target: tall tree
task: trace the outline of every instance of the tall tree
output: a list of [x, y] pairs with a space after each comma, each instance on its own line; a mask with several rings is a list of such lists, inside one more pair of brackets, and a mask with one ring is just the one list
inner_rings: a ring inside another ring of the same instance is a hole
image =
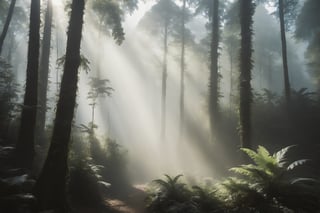
[[203, 13], [209, 20], [208, 29], [210, 29], [210, 55], [209, 59], [210, 67], [209, 80], [208, 87], [209, 85], [208, 102], [208, 106], [211, 135], [215, 140], [219, 137], [217, 135], [218, 131], [217, 129], [219, 121], [219, 98], [220, 94], [219, 89], [219, 79], [220, 77], [218, 69], [219, 69], [218, 63], [219, 59], [219, 53], [220, 31], [220, 27], [222, 15], [222, 11], [223, 6], [219, 0], [195, 0], [196, 9], [196, 13]]
[[16, 147], [20, 163], [26, 167], [31, 168], [33, 162], [34, 152], [35, 127], [36, 125], [37, 98], [38, 75], [39, 53], [39, 49], [40, 37], [39, 33], [40, 27], [40, 0], [31, 0], [30, 23], [29, 39], [28, 50], [28, 59], [26, 75], [27, 75], [24, 99], [24, 103], [22, 112], [21, 117], [21, 121], [18, 139], [17, 146]]
[[212, 5], [211, 23], [212, 27], [211, 38], [210, 60], [211, 62], [210, 67], [209, 90], [209, 112], [210, 118], [211, 132], [215, 138], [218, 132], [216, 123], [220, 122], [219, 121], [219, 111], [218, 107], [219, 97], [219, 85], [218, 87], [219, 79], [218, 67], [219, 49], [219, 35], [220, 27], [219, 4], [219, 0], [213, 0]]
[[78, 70], [80, 63], [80, 50], [82, 34], [83, 20], [85, 5], [85, 0], [72, 0], [71, 13], [68, 34], [64, 70], [57, 107], [56, 116], [51, 143], [46, 161], [35, 187], [35, 194], [37, 198], [41, 209], [56, 209], [62, 212], [66, 212], [67, 207], [65, 194], [66, 190], [67, 160], [68, 158], [70, 135], [76, 100], [76, 96], [78, 77]]
[[149, 12], [148, 11], [139, 24], [141, 28], [142, 27], [154, 33], [158, 33], [163, 35], [163, 49], [162, 72], [162, 77], [161, 100], [161, 105], [160, 140], [165, 142], [166, 128], [166, 94], [167, 90], [168, 60], [168, 45], [169, 37], [175, 32], [172, 32], [176, 30], [177, 22], [180, 22], [179, 13], [180, 15], [180, 8], [171, 0], [159, 0], [156, 5], [153, 6]]
[[89, 82], [90, 90], [87, 97], [90, 101], [89, 105], [91, 106], [91, 131], [93, 132], [95, 124], [94, 122], [95, 114], [95, 109], [98, 103], [97, 102], [99, 97], [105, 97], [105, 95], [110, 96], [111, 96], [113, 90], [114, 89], [106, 84], [110, 84], [110, 81], [107, 79], [101, 79], [97, 77], [91, 77]]
[[180, 123], [179, 134], [180, 140], [181, 140], [183, 136], [184, 124], [184, 90], [185, 84], [184, 86], [185, 72], [185, 41], [186, 39], [185, 32], [186, 10], [186, 0], [182, 0], [183, 2], [181, 16], [181, 49], [180, 68]]
[[1, 56], [4, 41], [6, 37], [9, 27], [13, 14], [15, 5], [16, 4], [16, 0], [11, 0], [10, 6], [8, 12], [4, 26], [2, 32], [0, 36], [0, 54]]
[[[48, 155], [41, 173], [35, 187], [34, 192], [38, 200], [41, 209], [56, 209], [62, 212], [66, 212], [67, 207], [66, 194], [66, 179], [68, 167], [67, 163], [69, 151], [70, 136], [72, 127], [72, 122], [74, 115], [74, 110], [76, 102], [76, 97], [78, 78], [78, 69], [81, 64], [85, 63], [80, 54], [80, 50], [82, 34], [83, 20], [85, 5], [85, 0], [73, 0], [71, 6], [71, 18], [70, 16], [66, 53], [64, 61], [64, 71], [61, 83], [59, 98], [57, 105], [56, 116], [54, 124], [53, 133], [49, 150]], [[112, 19], [112, 21], [116, 21], [112, 33], [115, 40], [119, 43], [123, 42], [124, 36], [120, 18], [122, 13], [119, 1], [110, 1], [108, 0], [105, 2], [110, 3], [110, 8], [106, 11], [117, 20]], [[135, 0], [128, 1], [126, 0], [124, 6]]]
[[229, 106], [230, 110], [238, 106], [237, 99], [238, 95], [236, 92], [235, 88], [237, 88], [239, 76], [238, 78], [238, 57], [239, 53], [235, 50], [240, 48], [240, 27], [238, 11], [239, 11], [239, 1], [235, 1], [226, 5], [225, 20], [223, 31], [223, 36], [222, 36], [225, 49], [228, 55], [230, 68], [230, 79]]
[[[286, 103], [289, 104], [291, 96], [291, 91], [290, 80], [288, 64], [287, 47], [286, 30], [289, 30], [293, 24], [295, 19], [297, 15], [296, 13], [297, 11], [297, 5], [299, 4], [299, 0], [274, 0], [276, 1], [270, 3], [274, 3], [277, 8], [277, 10], [274, 14], [279, 18], [280, 27], [281, 43], [282, 59], [282, 63], [284, 80], [284, 91], [285, 95]], [[263, 2], [269, 4], [270, 2], [271, 1], [262, 0], [258, 0], [258, 2]]]
[[52, 19], [52, 0], [48, 0], [47, 2], [47, 6], [45, 15], [45, 19], [43, 33], [42, 49], [41, 52], [39, 70], [39, 108], [37, 116], [37, 122], [38, 120], [37, 129], [37, 133], [39, 141], [44, 139], [45, 123], [46, 119], [47, 101], [48, 76], [49, 72], [50, 54], [51, 44]]
[[280, 29], [281, 36], [282, 52], [283, 69], [284, 77], [284, 82], [285, 96], [287, 105], [289, 104], [291, 95], [291, 91], [289, 78], [289, 74], [287, 56], [287, 51], [286, 34], [285, 30], [284, 11], [284, 2], [283, 0], [279, 0], [278, 2], [279, 6], [279, 11]]
[[252, 39], [253, 31], [252, 27], [253, 23], [254, 5], [252, 0], [239, 0], [240, 8], [241, 43], [240, 46], [240, 77], [239, 81], [240, 91], [240, 139], [241, 147], [247, 148], [251, 148], [251, 105], [252, 99], [251, 76], [251, 71], [253, 67], [252, 62]]

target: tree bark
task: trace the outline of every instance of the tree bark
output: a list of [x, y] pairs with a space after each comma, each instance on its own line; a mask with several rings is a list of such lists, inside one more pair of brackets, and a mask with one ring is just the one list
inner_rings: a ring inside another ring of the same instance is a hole
[[38, 75], [39, 53], [39, 49], [40, 37], [39, 33], [40, 27], [40, 0], [31, 0], [30, 23], [29, 39], [28, 54], [28, 60], [26, 74], [26, 85], [24, 99], [24, 104], [23, 109], [21, 115], [21, 121], [17, 145], [16, 149], [19, 163], [22, 167], [31, 168], [32, 166], [34, 154], [34, 143], [35, 135], [36, 117], [38, 93], [37, 91], [38, 83]]
[[55, 209], [62, 212], [66, 212], [67, 207], [66, 202], [66, 187], [67, 165], [70, 138], [72, 123], [76, 101], [76, 97], [78, 78], [78, 70], [80, 63], [80, 51], [85, 4], [85, 0], [73, 0], [71, 7], [71, 15], [69, 25], [64, 72], [62, 79], [60, 92], [57, 107], [56, 116], [51, 143], [46, 161], [35, 188], [35, 194], [38, 200], [41, 209]]
[[219, 81], [218, 64], [219, 52], [218, 54], [219, 42], [219, 30], [220, 26], [219, 25], [220, 21], [219, 14], [219, 0], [213, 0], [212, 5], [213, 8], [212, 13], [211, 24], [212, 24], [211, 47], [210, 53], [211, 63], [210, 68], [209, 91], [209, 107], [210, 121], [211, 133], [213, 137], [214, 138], [218, 138], [216, 137], [217, 131], [217, 127], [216, 123], [218, 123], [219, 117], [218, 100], [219, 102], [219, 87], [218, 85]]
[[181, 21], [181, 50], [180, 69], [180, 121], [179, 136], [179, 140], [181, 141], [183, 137], [184, 125], [184, 89], [185, 69], [185, 20], [186, 4], [186, 0], [183, 0], [182, 12]]
[[4, 42], [5, 39], [8, 31], [11, 20], [13, 15], [15, 4], [16, 4], [16, 0], [11, 0], [10, 6], [8, 12], [4, 26], [2, 32], [0, 36], [0, 55], [1, 55]]
[[241, 36], [240, 61], [240, 110], [240, 137], [241, 147], [246, 148], [251, 148], [251, 105], [252, 99], [251, 76], [251, 71], [253, 67], [252, 62], [252, 40], [253, 30], [252, 31], [253, 20], [252, 19], [254, 11], [254, 6], [251, 0], [239, 0], [240, 6], [240, 14]]
[[283, 0], [279, 0], [278, 5], [279, 3], [279, 12], [280, 28], [281, 36], [282, 52], [283, 66], [284, 82], [284, 86], [286, 102], [287, 106], [289, 104], [291, 96], [291, 91], [289, 77], [288, 65], [287, 56], [287, 51], [286, 36], [284, 18], [284, 4]]
[[165, 141], [166, 129], [166, 95], [167, 75], [167, 63], [168, 43], [168, 28], [169, 22], [168, 17], [165, 17], [164, 30], [164, 44], [163, 42], [164, 47], [163, 63], [162, 82], [162, 87], [161, 106], [161, 133], [160, 138], [161, 142], [164, 142]]
[[40, 141], [44, 140], [45, 132], [46, 111], [47, 109], [47, 94], [48, 82], [49, 68], [50, 58], [51, 42], [52, 20], [52, 0], [48, 0], [47, 3], [47, 7], [45, 17], [44, 30], [43, 35], [42, 48], [40, 60], [39, 71], [39, 101], [38, 122], [37, 128], [38, 142], [40, 144], [44, 144]]

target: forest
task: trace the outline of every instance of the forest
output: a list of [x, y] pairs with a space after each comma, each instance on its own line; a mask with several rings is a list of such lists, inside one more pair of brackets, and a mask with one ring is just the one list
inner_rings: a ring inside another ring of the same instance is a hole
[[0, 213], [316, 213], [320, 211], [320, 0], [20, 0], [0, 0]]

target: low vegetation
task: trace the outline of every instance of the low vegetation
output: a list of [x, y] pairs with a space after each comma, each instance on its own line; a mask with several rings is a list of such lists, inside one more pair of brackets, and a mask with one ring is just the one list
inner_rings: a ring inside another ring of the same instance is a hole
[[173, 177], [165, 174], [165, 179], [155, 179], [151, 185], [148, 200], [148, 210], [152, 213], [177, 212], [193, 212], [197, 213], [226, 212], [268, 212], [280, 212], [316, 212], [320, 211], [320, 186], [319, 177], [307, 177], [298, 172], [299, 167], [305, 167], [310, 160], [303, 159], [290, 162], [288, 158], [288, 153], [293, 146], [286, 147], [271, 155], [267, 149], [260, 145], [256, 151], [249, 149], [240, 149], [254, 162], [249, 164], [245, 164], [238, 167], [234, 167], [230, 169], [235, 175], [218, 182], [211, 187], [204, 188], [197, 186], [191, 187], [180, 181], [181, 175]]

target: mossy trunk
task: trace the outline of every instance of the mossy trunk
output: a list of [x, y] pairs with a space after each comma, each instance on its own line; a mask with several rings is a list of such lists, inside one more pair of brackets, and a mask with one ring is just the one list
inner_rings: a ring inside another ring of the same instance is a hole
[[283, 0], [279, 0], [278, 5], [279, 3], [279, 11], [280, 29], [281, 35], [282, 53], [283, 68], [284, 80], [284, 88], [286, 103], [288, 105], [290, 101], [291, 95], [291, 91], [289, 77], [288, 64], [287, 57], [287, 53], [286, 34], [285, 28], [284, 13], [284, 4]]
[[253, 30], [252, 28], [253, 22], [254, 6], [251, 0], [239, 0], [240, 6], [240, 14], [241, 36], [240, 59], [240, 77], [239, 81], [240, 91], [240, 137], [241, 147], [246, 148], [251, 148], [251, 105], [252, 99], [251, 76], [251, 71], [253, 67], [252, 62], [252, 40]]
[[219, 0], [213, 0], [212, 4], [211, 25], [212, 23], [211, 44], [210, 56], [211, 60], [210, 68], [209, 87], [209, 108], [210, 124], [212, 137], [213, 139], [217, 139], [217, 125], [219, 122], [219, 111], [218, 107], [219, 97], [219, 87], [218, 82], [219, 84], [218, 62], [219, 54], [218, 50], [219, 48], [219, 32], [220, 28], [219, 7]]
[[20, 165], [27, 168], [31, 168], [32, 166], [34, 155], [35, 125], [36, 127], [36, 117], [38, 93], [38, 75], [39, 53], [39, 49], [40, 37], [39, 33], [40, 27], [40, 0], [31, 0], [30, 23], [29, 39], [28, 50], [28, 60], [26, 74], [26, 83], [23, 108], [21, 115], [21, 121], [17, 145], [17, 151], [18, 161]]
[[47, 7], [45, 17], [43, 36], [41, 56], [40, 58], [39, 73], [39, 110], [37, 116], [37, 122], [38, 120], [37, 129], [37, 136], [38, 144], [43, 145], [43, 141], [45, 137], [45, 123], [46, 119], [47, 101], [48, 76], [49, 74], [50, 53], [51, 45], [52, 18], [52, 0], [47, 0]]
[[70, 136], [76, 101], [76, 97], [78, 78], [78, 70], [80, 63], [80, 51], [82, 32], [85, 1], [83, 0], [73, 0], [71, 7], [71, 15], [69, 25], [65, 63], [58, 103], [57, 104], [56, 118], [54, 124], [53, 134], [47, 158], [35, 188], [35, 194], [38, 200], [41, 209], [55, 209], [61, 212], [67, 212], [66, 197], [66, 189], [67, 165], [69, 149]]

